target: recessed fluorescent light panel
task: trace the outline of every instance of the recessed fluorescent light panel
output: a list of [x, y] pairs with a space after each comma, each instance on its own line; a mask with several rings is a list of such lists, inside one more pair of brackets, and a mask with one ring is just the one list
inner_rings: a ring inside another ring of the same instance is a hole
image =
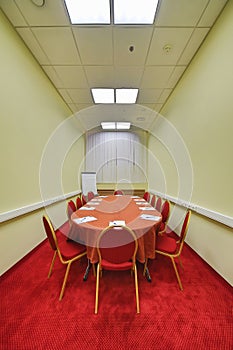
[[91, 89], [91, 91], [93, 96], [94, 102], [94, 103], [99, 104], [109, 104], [114, 103], [114, 89], [98, 88], [95, 88]]
[[138, 93], [138, 89], [116, 89], [116, 103], [121, 104], [131, 104], [136, 103]]
[[130, 124], [131, 126], [130, 122], [101, 122], [101, 125], [102, 129], [107, 130], [126, 130], [130, 129]]
[[65, 0], [66, 5], [70, 18], [72, 24], [110, 24], [110, 5], [109, 0]]
[[102, 122], [101, 125], [102, 129], [109, 130], [115, 130], [116, 128], [116, 123], [114, 122]]
[[117, 130], [125, 130], [130, 129], [130, 124], [131, 126], [130, 122], [117, 122], [116, 125]]
[[[78, 24], [82, 25], [89, 24], [111, 24], [111, 18], [114, 18], [114, 24], [127, 24], [131, 25], [136, 24], [153, 24], [157, 7], [159, 0], [89, 0], [64, 0], [66, 5], [67, 10], [72, 24]], [[114, 7], [110, 9], [110, 4]]]
[[114, 24], [153, 24], [158, 3], [158, 0], [114, 0]]

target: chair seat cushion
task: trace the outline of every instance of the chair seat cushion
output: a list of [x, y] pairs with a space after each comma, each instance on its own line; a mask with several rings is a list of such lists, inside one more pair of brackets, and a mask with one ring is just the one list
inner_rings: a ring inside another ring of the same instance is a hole
[[101, 265], [103, 269], [108, 270], [128, 270], [132, 268], [133, 264], [133, 262], [129, 261], [130, 262], [114, 263], [110, 262], [104, 259], [101, 260]]
[[156, 251], [159, 251], [172, 254], [176, 252], [177, 248], [177, 244], [175, 239], [170, 237], [164, 236], [158, 236], [156, 240]]
[[62, 254], [62, 257], [65, 259], [71, 259], [76, 256], [85, 252], [86, 251], [86, 247], [85, 246], [74, 241], [70, 240], [67, 241], [66, 236], [64, 236], [64, 240], [60, 240], [59, 243], [59, 247]]

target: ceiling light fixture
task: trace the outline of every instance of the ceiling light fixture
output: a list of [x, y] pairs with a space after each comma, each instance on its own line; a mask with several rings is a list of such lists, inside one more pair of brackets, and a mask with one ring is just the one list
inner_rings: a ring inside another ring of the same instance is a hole
[[113, 103], [122, 104], [132, 104], [136, 103], [138, 93], [138, 89], [136, 88], [122, 88], [118, 89], [108, 88], [92, 88], [91, 91], [93, 97], [94, 103], [99, 104], [104, 104], [102, 103], [109, 104]]
[[66, 5], [70, 18], [72, 24], [110, 24], [110, 11], [109, 0], [94, 0], [96, 1], [90, 0], [65, 0]]
[[95, 88], [91, 89], [92, 94], [94, 102], [94, 103], [99, 104], [109, 104], [114, 103], [114, 89], [112, 88]]
[[130, 24], [128, 25], [137, 24], [153, 24], [159, 0], [117, 0], [113, 1], [105, 0], [65, 0], [66, 7], [72, 24], [111, 24], [111, 18], [113, 18], [113, 24]]
[[129, 122], [101, 122], [101, 125], [102, 129], [107, 130], [129, 130], [131, 125], [131, 123]]
[[131, 89], [127, 89], [123, 88], [121, 89], [116, 89], [116, 103], [121, 104], [132, 104], [136, 103], [138, 93], [138, 89], [137, 88]]
[[158, 3], [158, 0], [115, 0], [114, 3], [114, 24], [153, 24]]

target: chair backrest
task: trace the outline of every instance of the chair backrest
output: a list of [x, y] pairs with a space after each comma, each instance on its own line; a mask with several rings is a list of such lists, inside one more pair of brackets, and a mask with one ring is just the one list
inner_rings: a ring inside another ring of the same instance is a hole
[[89, 201], [94, 198], [94, 193], [91, 191], [89, 191], [87, 195], [87, 200]]
[[189, 223], [191, 214], [191, 212], [192, 211], [188, 210], [185, 216], [183, 224], [181, 229], [180, 240], [181, 241], [183, 240], [184, 242], [185, 238], [185, 237], [187, 233]]
[[87, 202], [87, 200], [84, 194], [83, 193], [81, 197], [82, 203], [82, 205], [85, 205]]
[[191, 212], [192, 211], [188, 210], [185, 216], [182, 226], [180, 235], [179, 244], [179, 253], [181, 252], [186, 236], [188, 229], [191, 213]]
[[154, 207], [155, 207], [156, 197], [155, 195], [152, 195], [151, 202], [151, 206]]
[[143, 197], [148, 203], [150, 200], [150, 193], [149, 192], [145, 192], [143, 196]]
[[161, 197], [158, 197], [157, 201], [156, 202], [155, 209], [159, 211], [160, 212], [161, 211], [162, 201]]
[[47, 216], [43, 216], [43, 223], [45, 231], [49, 241], [50, 245], [52, 249], [52, 250], [57, 251], [58, 249], [58, 245], [56, 235], [53, 226], [51, 222]]
[[114, 193], [114, 195], [123, 195], [124, 194], [122, 190], [115, 190]]
[[74, 202], [72, 201], [74, 200], [70, 200], [67, 205], [67, 214], [69, 219], [70, 219], [72, 214], [76, 211], [76, 206]]
[[82, 202], [80, 197], [77, 197], [76, 200], [76, 208], [78, 209], [82, 207]]
[[109, 226], [102, 231], [99, 236], [97, 240], [97, 248], [100, 264], [102, 259], [104, 259], [115, 264], [120, 264], [124, 262], [132, 261], [135, 262], [135, 258], [138, 245], [137, 239], [135, 234], [129, 227], [123, 226]]
[[161, 212], [162, 218], [162, 222], [165, 223], [167, 222], [169, 216], [170, 210], [170, 202], [167, 200], [166, 199], [162, 206]]

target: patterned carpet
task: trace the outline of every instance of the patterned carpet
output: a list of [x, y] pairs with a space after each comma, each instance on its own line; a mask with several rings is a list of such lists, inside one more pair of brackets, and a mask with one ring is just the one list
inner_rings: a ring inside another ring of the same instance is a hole
[[91, 271], [86, 283], [82, 279], [86, 266], [86, 258], [72, 265], [63, 300], [59, 302], [58, 298], [64, 273], [64, 268], [57, 259], [51, 279], [46, 279], [51, 259], [51, 251], [47, 241], [9, 271], [1, 277], [0, 291], [1, 299], [0, 311], [1, 315], [0, 350], [21, 350], [88, 349], [125, 350], [134, 349], [147, 350], [151, 349], [182, 350], [192, 349], [205, 350], [233, 350], [233, 326], [232, 311], [233, 299], [232, 288], [192, 251], [189, 247], [185, 246], [183, 252], [182, 259], [184, 270], [180, 269], [180, 274], [183, 285], [185, 291], [180, 292], [171, 263], [167, 258], [160, 256], [155, 260], [148, 263], [153, 282], [148, 283], [142, 275], [142, 265], [138, 264], [140, 307], [141, 313], [136, 315], [135, 297], [133, 277], [127, 272], [105, 272], [100, 282], [99, 309], [98, 315], [94, 315], [95, 279]]

